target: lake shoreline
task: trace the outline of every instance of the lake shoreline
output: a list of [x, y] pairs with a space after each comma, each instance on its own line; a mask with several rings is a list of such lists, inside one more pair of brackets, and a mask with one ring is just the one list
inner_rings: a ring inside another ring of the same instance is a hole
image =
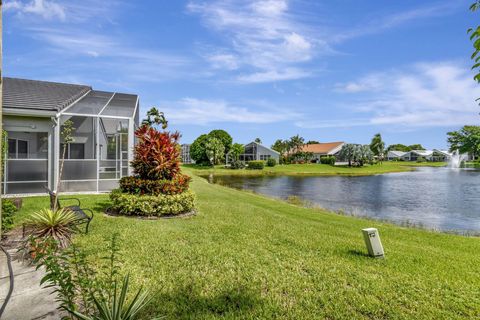
[[193, 165], [185, 165], [181, 166], [187, 171], [198, 176], [207, 176], [211, 175], [224, 176], [349, 176], [353, 177], [358, 176], [367, 176], [390, 173], [406, 172], [415, 171], [417, 167], [445, 167], [448, 165], [444, 162], [424, 162], [420, 163], [412, 162], [383, 162], [382, 164], [368, 165], [361, 167], [335, 166], [320, 164], [300, 164], [278, 165], [274, 167], [266, 167], [262, 170], [234, 169], [225, 168], [223, 165], [213, 167]]

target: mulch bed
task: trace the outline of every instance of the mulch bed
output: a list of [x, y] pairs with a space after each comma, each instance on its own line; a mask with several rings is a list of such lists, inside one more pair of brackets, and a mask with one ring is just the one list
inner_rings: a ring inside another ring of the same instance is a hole
[[150, 220], [167, 219], [182, 218], [186, 218], [194, 216], [198, 213], [194, 210], [185, 213], [156, 216], [148, 216], [134, 215], [136, 214], [129, 215], [121, 214], [117, 211], [111, 208], [107, 208], [104, 212], [106, 216], [115, 217], [123, 217], [140, 219], [145, 220]]

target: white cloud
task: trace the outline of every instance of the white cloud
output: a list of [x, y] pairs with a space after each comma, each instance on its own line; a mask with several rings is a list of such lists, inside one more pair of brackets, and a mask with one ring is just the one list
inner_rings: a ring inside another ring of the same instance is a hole
[[[65, 27], [63, 29], [43, 28], [37, 27], [28, 29], [29, 33], [32, 37], [38, 39], [49, 50], [61, 55], [65, 59], [75, 59], [74, 64], [80, 63], [77, 56], [82, 56], [99, 59], [103, 57], [104, 61], [98, 64], [99, 69], [114, 69], [117, 73], [126, 75], [130, 80], [152, 81], [156, 81], [185, 75], [185, 69], [191, 62], [189, 59], [179, 55], [170, 54], [154, 50], [147, 50], [130, 43], [125, 39], [120, 39], [102, 34], [84, 30], [80, 32], [77, 28]], [[184, 73], [180, 72], [183, 68]]]
[[207, 57], [213, 68], [218, 69], [236, 70], [239, 66], [237, 57], [231, 54], [215, 54]]
[[281, 0], [264, 0], [266, 1], [261, 1], [253, 2], [251, 5], [252, 9], [259, 14], [271, 16], [280, 15], [287, 10], [288, 6], [287, 1]]
[[186, 97], [178, 101], [162, 104], [161, 108], [165, 113], [168, 119], [175, 123], [184, 124], [204, 125], [212, 123], [226, 122], [237, 123], [252, 123], [259, 124], [272, 123], [295, 119], [298, 115], [286, 110], [277, 108], [273, 111], [264, 109], [263, 111], [258, 110], [259, 104], [254, 112], [248, 108], [234, 105], [222, 100], [206, 100]]
[[365, 126], [372, 125], [371, 120], [367, 118], [363, 119], [353, 119], [331, 120], [305, 120], [295, 121], [295, 125], [301, 128], [308, 129], [334, 128], [347, 128], [359, 126]]
[[[315, 52], [328, 51], [328, 47], [324, 42], [316, 40], [312, 32], [306, 26], [299, 22], [299, 17], [295, 17], [289, 10], [288, 2], [284, 0], [263, 0], [235, 1], [219, 0], [214, 2], [204, 3], [191, 2], [187, 7], [189, 11], [200, 15], [207, 26], [214, 30], [222, 33], [228, 43], [228, 51], [235, 53], [229, 57], [229, 63], [224, 64], [225, 69], [232, 70], [231, 66], [234, 65], [238, 69], [243, 66], [248, 74], [237, 78], [242, 82], [260, 82], [296, 79], [309, 76], [310, 72], [305, 72], [300, 64], [311, 61]], [[218, 68], [220, 64], [210, 59], [214, 67]], [[292, 70], [296, 70], [294, 77], [284, 76], [292, 73]]]
[[465, 3], [461, 1], [446, 1], [434, 4], [430, 4], [401, 12], [397, 12], [392, 14], [382, 14], [380, 18], [377, 19], [370, 17], [368, 22], [359, 24], [358, 26], [349, 29], [342, 32], [332, 32], [332, 37], [328, 40], [335, 42], [339, 42], [368, 35], [380, 33], [393, 28], [412, 23], [419, 20], [452, 14], [456, 9], [465, 7]]
[[15, 0], [11, 1], [6, 1], [4, 5], [4, 9], [6, 12], [11, 11], [15, 12], [19, 14], [29, 14], [36, 15], [48, 20], [57, 19], [64, 21], [66, 17], [65, 8], [57, 2], [46, 0], [33, 0], [29, 2], [26, 2]]
[[[348, 103], [352, 111], [369, 115], [368, 120], [351, 120], [357, 125], [390, 125], [411, 127], [456, 126], [479, 122], [478, 113], [480, 109], [475, 99], [480, 97], [480, 89], [473, 79], [468, 67], [452, 62], [444, 62], [442, 63], [421, 63], [402, 70], [396, 70], [368, 75], [356, 81], [337, 87], [354, 95], [354, 100]], [[361, 93], [361, 98], [355, 96]], [[348, 118], [344, 122], [349, 123]]]
[[237, 79], [238, 81], [246, 83], [260, 83], [277, 81], [288, 80], [292, 80], [304, 78], [310, 76], [310, 73], [301, 69], [293, 68], [288, 68], [283, 70], [277, 71], [278, 70], [273, 70], [262, 72], [253, 73], [244, 75], [240, 75]]

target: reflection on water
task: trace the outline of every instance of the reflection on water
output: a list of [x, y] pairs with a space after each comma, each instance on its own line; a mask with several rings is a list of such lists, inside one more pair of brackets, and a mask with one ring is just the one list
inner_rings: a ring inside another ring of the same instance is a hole
[[430, 168], [426, 167], [414, 172], [397, 173], [360, 177], [347, 177], [343, 176], [321, 177], [269, 176], [255, 177], [235, 176], [211, 177], [212, 182], [218, 183], [236, 188], [250, 190], [270, 196], [285, 198], [291, 195], [299, 196], [320, 206], [328, 209], [392, 221], [398, 223], [411, 223], [431, 228], [443, 230], [470, 231], [480, 232], [480, 170], [466, 169]]

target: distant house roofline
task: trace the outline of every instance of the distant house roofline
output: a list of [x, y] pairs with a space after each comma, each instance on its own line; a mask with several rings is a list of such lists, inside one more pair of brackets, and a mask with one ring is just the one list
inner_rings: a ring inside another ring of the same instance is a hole
[[268, 149], [277, 154], [280, 155], [280, 153], [279, 152], [268, 147], [260, 143], [253, 141], [244, 145], [245, 146], [252, 144], [255, 144], [264, 148]]
[[311, 144], [305, 144], [302, 148], [301, 150], [305, 152], [311, 152], [315, 154], [322, 154], [329, 155], [334, 154], [339, 151], [345, 143], [345, 142], [341, 141], [338, 141], [334, 142], [321, 143]]

